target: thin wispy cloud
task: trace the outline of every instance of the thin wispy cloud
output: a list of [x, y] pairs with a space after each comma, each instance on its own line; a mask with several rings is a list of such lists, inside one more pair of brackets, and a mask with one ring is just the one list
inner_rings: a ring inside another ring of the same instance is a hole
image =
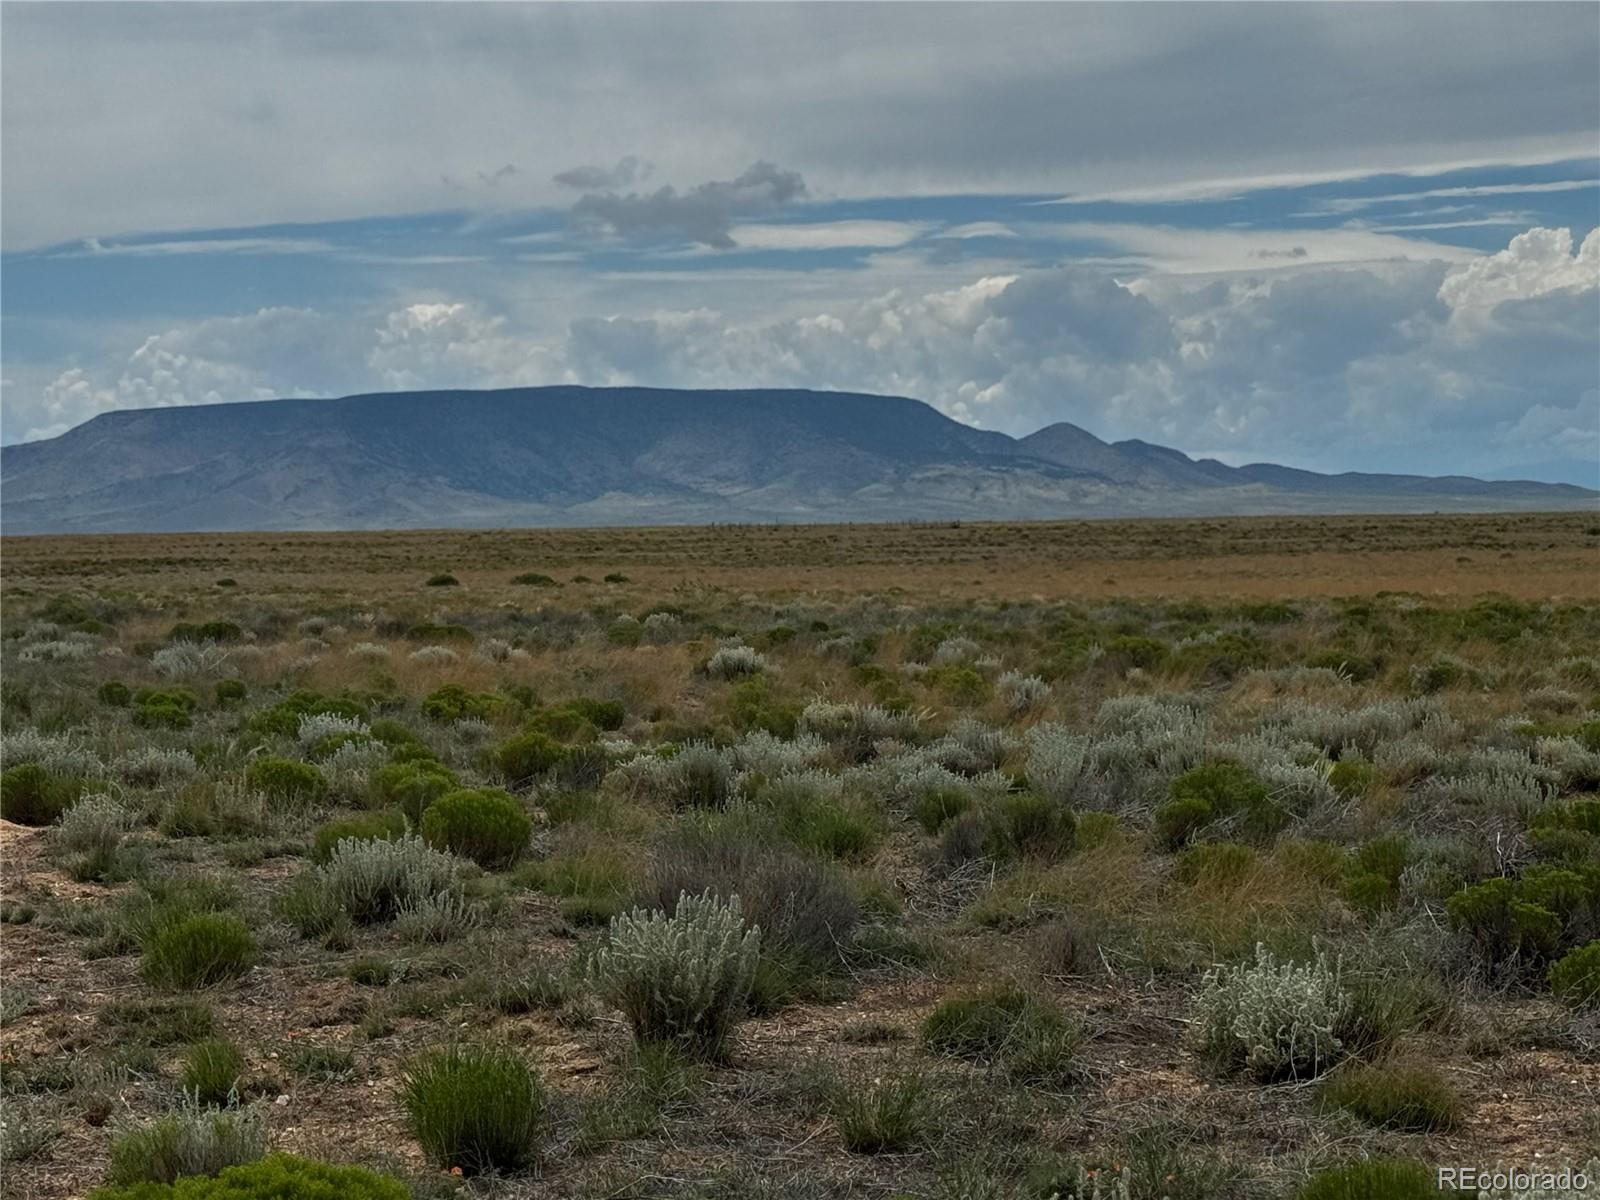
[[300, 255], [330, 253], [334, 248], [330, 242], [318, 239], [249, 237], [245, 238], [199, 238], [161, 241], [111, 242], [92, 237], [86, 239], [76, 247], [55, 251], [53, 257], [93, 257], [116, 256], [146, 257], [180, 255]]
[[1545, 194], [1600, 189], [1600, 178], [1582, 178], [1547, 182], [1529, 182], [1450, 187], [1380, 195], [1333, 198], [1307, 209], [1303, 215], [1337, 215], [1385, 205], [1435, 199]]

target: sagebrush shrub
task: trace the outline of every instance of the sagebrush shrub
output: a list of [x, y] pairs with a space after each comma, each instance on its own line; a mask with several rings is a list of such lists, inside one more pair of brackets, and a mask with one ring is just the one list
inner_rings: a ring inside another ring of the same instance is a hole
[[768, 663], [764, 656], [752, 647], [741, 644], [729, 644], [721, 647], [709, 657], [704, 667], [705, 673], [711, 677], [725, 680], [760, 673], [768, 668]]
[[409, 835], [391, 840], [344, 841], [336, 845], [326, 864], [318, 869], [317, 880], [336, 906], [360, 924], [391, 920], [403, 906], [444, 894], [456, 885], [460, 862], [452, 855], [435, 850], [416, 837]]
[[1079, 792], [1090, 761], [1090, 743], [1088, 738], [1078, 735], [1059, 725], [1041, 724], [1029, 730], [1025, 737], [1027, 752], [1024, 770], [1029, 785], [1035, 792], [1061, 804], [1070, 805], [1079, 800]]
[[443, 943], [464, 935], [478, 924], [479, 910], [458, 891], [452, 890], [437, 895], [424, 897], [402, 904], [394, 916], [394, 930], [403, 940], [416, 943]]
[[151, 787], [188, 780], [198, 774], [198, 764], [187, 750], [161, 748], [146, 745], [118, 757], [114, 764], [115, 773], [124, 780], [135, 785]]
[[1031, 675], [1023, 675], [1019, 672], [1009, 671], [1002, 674], [997, 681], [996, 689], [1008, 711], [1013, 717], [1025, 715], [1048, 702], [1051, 692], [1050, 686], [1044, 679]]
[[727, 757], [718, 749], [708, 744], [690, 743], [664, 762], [660, 781], [663, 797], [676, 808], [723, 808], [732, 800], [734, 789], [734, 773]]
[[296, 740], [303, 749], [310, 750], [327, 744], [336, 739], [353, 736], [369, 737], [369, 727], [361, 718], [334, 712], [312, 712], [301, 716], [296, 727]]
[[860, 919], [860, 905], [847, 879], [834, 864], [803, 854], [733, 816], [699, 819], [673, 828], [657, 846], [645, 897], [660, 909], [671, 913], [680, 896], [707, 892], [725, 899], [737, 898], [746, 919], [761, 928], [764, 953], [785, 955], [812, 974], [838, 965], [840, 947], [847, 945]]
[[74, 876], [81, 879], [105, 880], [115, 872], [125, 836], [139, 823], [136, 814], [110, 796], [98, 794], [84, 797], [66, 811], [54, 831], [56, 844], [67, 853], [79, 856], [73, 867]]
[[746, 928], [737, 895], [723, 902], [710, 894], [680, 896], [673, 914], [637, 909], [612, 921], [608, 941], [593, 959], [590, 976], [599, 995], [624, 1011], [638, 1042], [664, 1041], [674, 1043], [695, 1056], [713, 1060], [721, 1058], [734, 1025], [743, 1014], [753, 984], [761, 939], [759, 928]]
[[157, 673], [167, 678], [180, 678], [201, 675], [219, 670], [229, 657], [228, 651], [212, 642], [177, 642], [156, 650], [151, 656], [151, 664]]
[[267, 1130], [263, 1112], [256, 1108], [216, 1110], [188, 1104], [141, 1127], [128, 1130], [112, 1137], [109, 1181], [114, 1184], [171, 1183], [183, 1176], [211, 1176], [230, 1166], [253, 1162], [266, 1154]]
[[803, 709], [797, 724], [797, 733], [817, 737], [833, 746], [846, 761], [861, 762], [875, 755], [877, 743], [890, 739], [909, 740], [915, 736], [919, 721], [914, 714], [889, 710], [881, 706], [830, 702], [818, 699], [811, 702]]
[[355, 1166], [338, 1166], [275, 1153], [255, 1163], [226, 1167], [216, 1176], [186, 1176], [169, 1185], [150, 1183], [99, 1188], [89, 1193], [89, 1200], [290, 1200], [409, 1200], [411, 1193], [401, 1181]]
[[502, 867], [514, 861], [527, 848], [533, 824], [520, 803], [503, 791], [463, 789], [448, 793], [431, 803], [421, 816], [420, 833], [430, 846], [456, 853], [490, 869]]
[[1258, 946], [1254, 962], [1233, 967], [1219, 966], [1207, 972], [1195, 1002], [1195, 1024], [1201, 1052], [1222, 1070], [1247, 1070], [1261, 1080], [1314, 1077], [1330, 1069], [1346, 1052], [1338, 1032], [1351, 1004], [1341, 984], [1339, 967], [1320, 953], [1309, 963], [1281, 962], [1263, 946]]
[[524, 1168], [535, 1158], [546, 1130], [547, 1105], [543, 1083], [518, 1052], [508, 1046], [458, 1045], [426, 1052], [405, 1069], [401, 1082], [401, 1099], [415, 1137], [430, 1161], [442, 1168], [458, 1168], [467, 1177], [493, 1171], [508, 1172]]
[[143, 976], [152, 984], [189, 989], [208, 987], [242, 974], [249, 969], [255, 955], [255, 944], [248, 927], [240, 918], [220, 913], [197, 913], [161, 925], [145, 940], [141, 964]]
[[316, 767], [296, 760], [273, 756], [263, 756], [252, 760], [245, 773], [246, 784], [277, 801], [295, 804], [310, 804], [323, 800], [327, 789], [325, 780]]

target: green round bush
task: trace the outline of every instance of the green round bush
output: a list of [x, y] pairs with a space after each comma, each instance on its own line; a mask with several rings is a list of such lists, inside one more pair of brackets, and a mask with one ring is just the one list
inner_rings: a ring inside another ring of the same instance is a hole
[[284, 1154], [274, 1154], [253, 1163], [228, 1167], [215, 1176], [185, 1176], [170, 1184], [147, 1183], [116, 1187], [104, 1187], [89, 1193], [89, 1200], [409, 1200], [410, 1192], [402, 1182], [360, 1167], [331, 1165]]
[[108, 680], [101, 684], [97, 691], [97, 697], [102, 704], [114, 707], [126, 707], [130, 702], [132, 693], [126, 684], [119, 680]]
[[545, 1131], [546, 1100], [542, 1081], [515, 1050], [504, 1046], [455, 1046], [426, 1053], [408, 1067], [402, 1079], [401, 1096], [413, 1132], [427, 1157], [440, 1168], [459, 1168], [467, 1177], [491, 1171], [514, 1172], [531, 1162]]
[[430, 576], [426, 581], [426, 586], [434, 587], [459, 586], [459, 581], [453, 574], [441, 572]]
[[1550, 965], [1548, 978], [1555, 995], [1569, 1003], [1579, 1007], [1600, 1005], [1600, 939], [1573, 950]]
[[1272, 800], [1270, 791], [1264, 782], [1242, 765], [1229, 761], [1219, 761], [1196, 767], [1177, 777], [1171, 785], [1171, 798], [1173, 802], [1198, 801], [1207, 804], [1216, 819], [1238, 817], [1241, 832], [1253, 838], [1270, 837], [1282, 827], [1287, 817]]
[[1193, 768], [1178, 776], [1171, 785], [1171, 796], [1173, 800], [1201, 799], [1220, 815], [1227, 815], [1256, 807], [1268, 801], [1269, 793], [1266, 785], [1245, 767], [1231, 761], [1219, 761]]
[[55, 776], [38, 763], [25, 763], [0, 772], [0, 818], [22, 825], [41, 826], [53, 824], [82, 792], [82, 780]]
[[1104, 647], [1104, 660], [1122, 670], [1134, 667], [1147, 670], [1159, 667], [1166, 659], [1170, 652], [1166, 644], [1158, 640], [1144, 636], [1124, 634], [1111, 638]]
[[455, 775], [442, 765], [432, 760], [391, 763], [375, 772], [370, 783], [372, 801], [379, 805], [396, 807], [413, 824], [419, 823], [423, 813], [434, 801], [460, 786]]
[[391, 748], [389, 758], [390, 764], [425, 764], [437, 766], [443, 769], [443, 765], [437, 754], [425, 744], [419, 741], [397, 744]]
[[252, 761], [246, 771], [246, 782], [251, 788], [265, 793], [273, 799], [298, 804], [307, 804], [319, 801], [325, 796], [327, 789], [326, 781], [316, 767], [300, 761], [274, 756], [263, 756]]
[[245, 973], [254, 958], [256, 944], [243, 920], [222, 913], [198, 913], [158, 926], [145, 941], [141, 965], [142, 974], [152, 984], [188, 989], [208, 987]]
[[530, 730], [546, 734], [562, 742], [589, 741], [596, 736], [597, 728], [582, 712], [568, 705], [562, 705], [551, 708], [543, 709], [530, 714], [528, 724]]
[[423, 813], [420, 828], [423, 839], [431, 846], [467, 857], [485, 868], [503, 867], [517, 858], [527, 846], [532, 830], [531, 821], [519, 803], [507, 793], [494, 790], [461, 789], [447, 794], [434, 801]]
[[516, 785], [545, 774], [561, 764], [567, 753], [567, 748], [543, 732], [530, 730], [502, 744], [495, 752], [495, 764], [500, 773], [509, 783]]
[[465, 718], [491, 720], [506, 704], [505, 698], [491, 693], [474, 693], [458, 684], [447, 684], [431, 692], [422, 702], [420, 707], [424, 716], [444, 724]]
[[246, 685], [240, 679], [225, 679], [219, 681], [215, 686], [215, 696], [217, 701], [222, 704], [230, 704], [240, 702], [247, 698], [248, 692]]

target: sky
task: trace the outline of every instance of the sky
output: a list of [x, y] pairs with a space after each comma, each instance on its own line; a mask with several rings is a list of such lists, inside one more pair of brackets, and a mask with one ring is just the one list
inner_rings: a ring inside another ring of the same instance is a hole
[[48, 438], [110, 409], [411, 389], [559, 384], [817, 388], [915, 396], [960, 421], [1017, 435], [1066, 420], [1108, 439], [1141, 438], [1230, 462], [1600, 482], [1600, 12], [1592, 3], [663, 5], [6, 3], [0, 4], [0, 441]]

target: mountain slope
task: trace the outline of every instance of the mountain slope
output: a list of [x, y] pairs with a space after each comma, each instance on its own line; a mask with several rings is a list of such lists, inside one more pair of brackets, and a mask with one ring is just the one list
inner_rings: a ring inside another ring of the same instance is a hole
[[111, 412], [47, 441], [7, 447], [0, 454], [0, 519], [6, 533], [557, 525], [746, 520], [870, 520], [1405, 508], [1565, 507], [1592, 501], [1595, 494], [1570, 486], [1397, 476], [1327, 476], [1268, 465], [1234, 468], [1138, 441], [1109, 444], [1072, 425], [1058, 424], [1021, 439], [969, 428], [910, 398], [797, 391], [689, 391], [555, 387], [482, 392], [421, 392]]

